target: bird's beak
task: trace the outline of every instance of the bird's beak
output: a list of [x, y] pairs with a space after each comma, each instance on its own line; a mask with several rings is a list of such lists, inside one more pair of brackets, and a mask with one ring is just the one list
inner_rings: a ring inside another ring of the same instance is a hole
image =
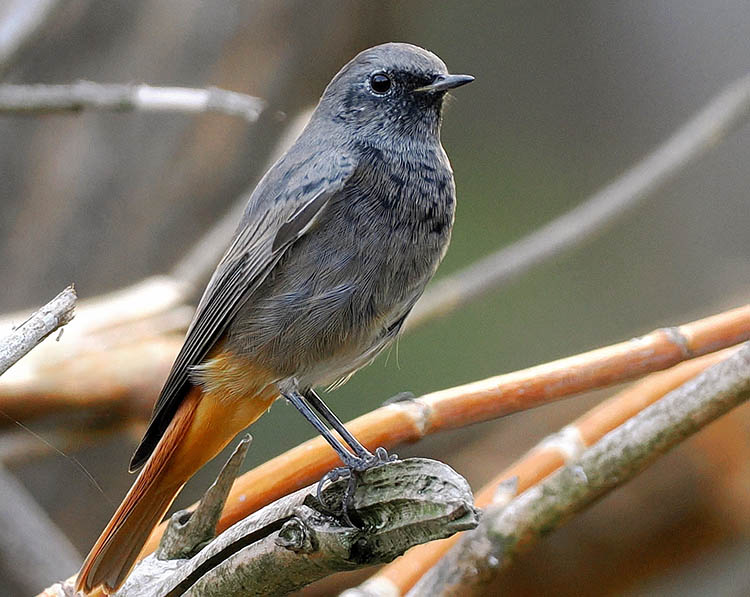
[[445, 75], [438, 75], [432, 83], [419, 88], [415, 89], [416, 92], [437, 92], [449, 90], [472, 82], [475, 78], [471, 75], [455, 74], [449, 74]]

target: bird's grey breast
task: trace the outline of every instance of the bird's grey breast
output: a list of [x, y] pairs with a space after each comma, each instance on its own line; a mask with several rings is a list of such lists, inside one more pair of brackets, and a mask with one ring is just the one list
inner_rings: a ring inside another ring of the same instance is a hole
[[242, 351], [282, 375], [296, 376], [305, 386], [328, 383], [348, 374], [367, 363], [395, 337], [404, 319], [434, 273], [447, 247], [453, 222], [455, 193], [451, 168], [438, 141], [400, 152], [365, 145], [357, 147], [357, 168], [342, 189], [333, 196], [311, 229], [290, 248], [268, 278], [246, 305], [232, 330], [233, 341]]

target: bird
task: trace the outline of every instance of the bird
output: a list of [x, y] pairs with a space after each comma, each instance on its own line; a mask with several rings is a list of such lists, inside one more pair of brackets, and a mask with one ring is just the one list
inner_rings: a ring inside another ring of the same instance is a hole
[[[331, 445], [349, 471], [361, 471], [389, 459], [382, 447], [372, 453], [351, 435], [315, 391], [316, 387], [342, 383], [391, 344], [447, 251], [455, 214], [455, 186], [452, 168], [439, 138], [446, 92], [474, 80], [472, 75], [450, 74], [442, 60], [428, 50], [406, 43], [390, 42], [361, 51], [332, 78], [302, 133], [284, 155], [266, 172], [251, 194], [237, 230], [202, 295], [184, 341], [154, 407], [150, 423], [130, 462], [130, 472], [141, 471], [85, 560], [74, 585], [85, 594], [101, 586], [106, 593], [113, 593], [125, 582], [145, 542], [187, 480], [282, 396], [293, 405]], [[346, 446], [328, 428], [338, 431]]]

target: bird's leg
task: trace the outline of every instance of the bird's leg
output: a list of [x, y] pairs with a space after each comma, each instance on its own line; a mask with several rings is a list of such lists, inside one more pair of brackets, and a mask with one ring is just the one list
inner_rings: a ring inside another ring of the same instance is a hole
[[338, 432], [345, 441], [358, 456], [367, 460], [375, 464], [385, 461], [393, 460], [385, 453], [385, 460], [381, 460], [382, 453], [383, 449], [378, 450], [375, 456], [368, 450], [348, 431], [344, 425], [317, 394], [314, 390], [311, 389], [303, 393], [308, 402], [333, 429]]
[[330, 431], [325, 424], [312, 409], [305, 399], [305, 397], [295, 390], [282, 391], [283, 396], [307, 419], [331, 446], [335, 450], [347, 469], [356, 470], [364, 470], [366, 458], [352, 454]]
[[[317, 492], [318, 501], [325, 506], [322, 496], [322, 490], [326, 483], [335, 481], [341, 478], [348, 477], [349, 481], [344, 495], [342, 507], [344, 519], [352, 526], [356, 526], [349, 516], [349, 512], [357, 481], [357, 474], [373, 466], [398, 459], [396, 455], [390, 456], [384, 448], [379, 447], [373, 455], [347, 430], [343, 424], [313, 390], [308, 390], [304, 395], [295, 389], [282, 389], [282, 394], [317, 430], [338, 454], [344, 465], [328, 472], [321, 480], [318, 485]], [[318, 414], [338, 432], [355, 453], [351, 453], [329, 430]]]

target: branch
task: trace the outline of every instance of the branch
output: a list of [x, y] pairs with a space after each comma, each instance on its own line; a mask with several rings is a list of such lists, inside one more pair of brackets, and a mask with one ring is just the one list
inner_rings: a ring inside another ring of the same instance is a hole
[[41, 30], [48, 21], [60, 4], [59, 0], [16, 0], [10, 2], [0, 20], [0, 76], [4, 73], [23, 49], [33, 42]]
[[[750, 339], [750, 305], [677, 327], [661, 329], [632, 340], [542, 365], [433, 393], [415, 399], [388, 404], [346, 424], [347, 428], [370, 449], [381, 446], [391, 449], [402, 443], [417, 441], [430, 434], [488, 420], [551, 402], [578, 393], [608, 386], [637, 378], [647, 373], [664, 369], [682, 361]], [[322, 437], [316, 437], [244, 474], [235, 483], [218, 527], [222, 530], [260, 508], [319, 478], [338, 464], [338, 458]], [[144, 551], [155, 550], [160, 533], [153, 533]]]
[[73, 286], [69, 286], [48, 303], [32, 315], [25, 321], [0, 340], [0, 376], [49, 335], [72, 320], [75, 304], [77, 297]]
[[[606, 434], [690, 379], [735, 352], [736, 347], [681, 363], [665, 371], [653, 374], [598, 405], [559, 432], [547, 437], [504, 471], [483, 487], [476, 497], [476, 505], [482, 509], [496, 505], [498, 493], [509, 480], [515, 480], [515, 495], [526, 490], [580, 455], [584, 449], [593, 445]], [[372, 597], [384, 597], [393, 593], [403, 595], [457, 543], [458, 537], [419, 546], [382, 569], [360, 587]]]
[[412, 329], [430, 320], [448, 313], [500, 287], [534, 267], [603, 233], [613, 222], [633, 209], [646, 198], [660, 189], [680, 172], [717, 144], [733, 130], [743, 124], [750, 116], [750, 74], [734, 82], [718, 94], [697, 114], [680, 128], [677, 132], [620, 177], [568, 212], [513, 244], [503, 248], [453, 275], [439, 280], [426, 291], [405, 323], [405, 329]]
[[264, 107], [264, 100], [244, 94], [212, 87], [202, 89], [178, 87], [154, 87], [144, 84], [103, 84], [86, 81], [80, 81], [72, 84], [52, 85], [0, 85], [0, 113], [37, 113], [91, 110], [199, 113], [213, 112], [240, 117], [251, 123], [256, 121]]
[[[159, 560], [151, 555], [138, 565], [117, 595], [123, 597], [146, 595], [272, 595], [285, 594], [337, 571], [354, 569], [389, 561], [414, 545], [476, 527], [477, 518], [470, 489], [465, 480], [444, 463], [423, 459], [408, 459], [369, 469], [359, 476], [348, 509], [349, 516], [358, 522], [357, 527], [349, 525], [340, 509], [349, 481], [341, 479], [325, 486], [321, 494], [322, 504], [317, 498], [317, 485], [310, 486], [283, 498], [234, 525], [189, 560]], [[64, 595], [70, 585], [70, 580], [47, 589], [43, 595]]]
[[415, 586], [409, 595], [454, 595], [485, 594], [487, 584], [510, 563], [520, 550], [526, 548], [541, 536], [557, 528], [595, 500], [634, 477], [658, 457], [717, 418], [750, 398], [750, 342], [732, 355], [671, 392], [604, 437], [563, 468], [510, 502], [507, 506], [487, 511], [477, 531], [466, 535], [452, 551]]

